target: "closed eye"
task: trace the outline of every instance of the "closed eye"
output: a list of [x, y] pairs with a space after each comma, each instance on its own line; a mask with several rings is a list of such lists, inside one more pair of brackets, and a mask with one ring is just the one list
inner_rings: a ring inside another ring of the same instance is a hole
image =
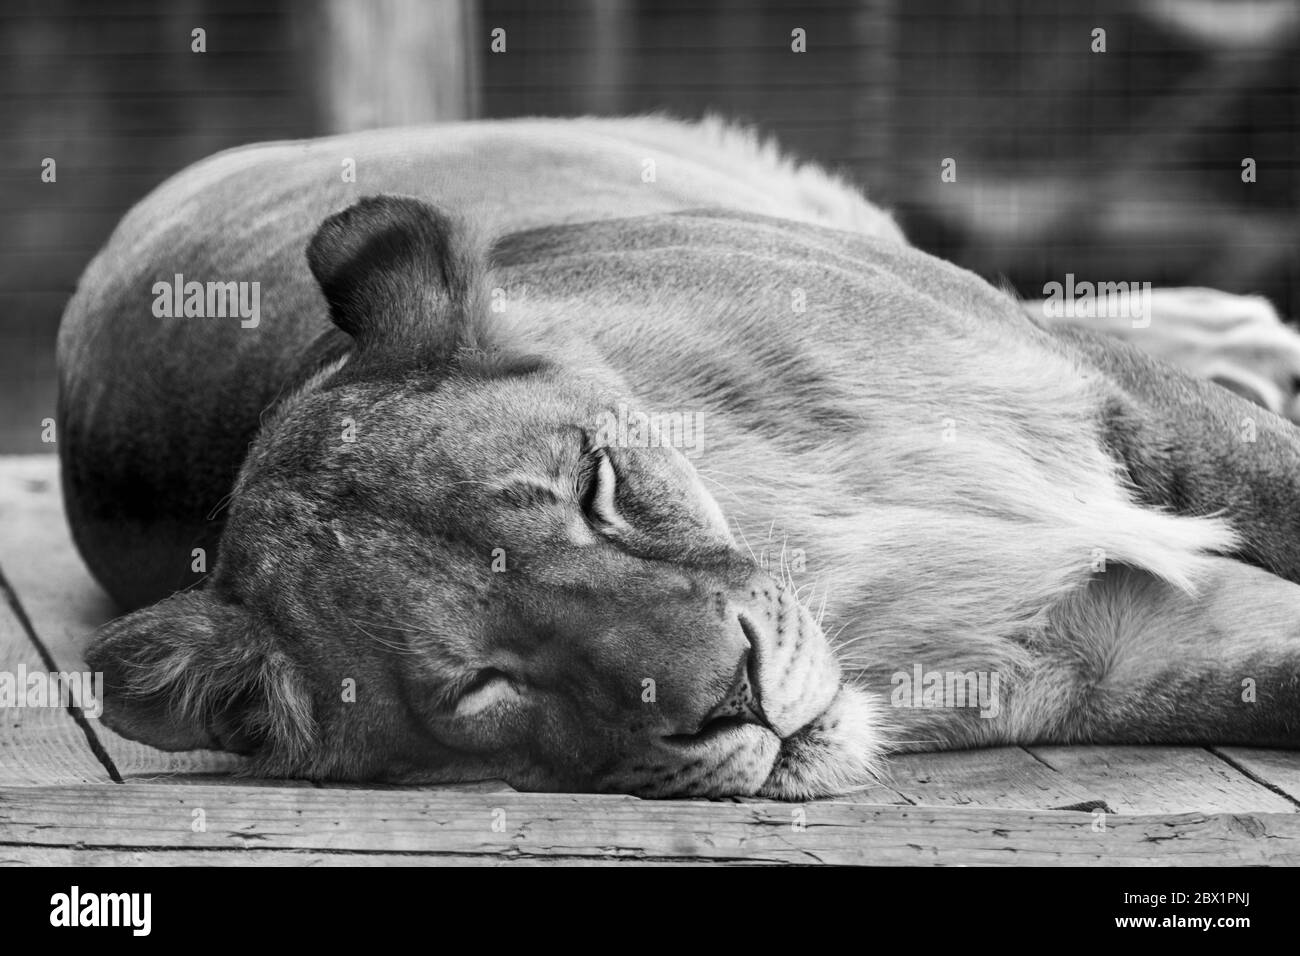
[[486, 668], [479, 671], [465, 684], [458, 691], [454, 709], [457, 716], [468, 717], [480, 714], [492, 708], [512, 701], [518, 698], [519, 694], [515, 684], [507, 674], [494, 668]]
[[593, 525], [599, 528], [615, 527], [622, 524], [615, 502], [615, 494], [617, 486], [617, 475], [605, 449], [597, 448], [590, 452], [584, 461], [579, 483], [579, 501], [584, 514]]

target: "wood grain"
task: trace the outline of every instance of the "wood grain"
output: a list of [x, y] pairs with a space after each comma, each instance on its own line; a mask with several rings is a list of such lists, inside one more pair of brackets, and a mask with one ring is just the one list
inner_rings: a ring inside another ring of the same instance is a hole
[[[5, 846], [0, 843], [0, 867], [57, 866], [92, 867], [177, 866], [222, 867], [403, 867], [420, 866], [489, 867], [522, 866], [611, 867], [627, 865], [626, 861], [616, 858], [546, 856], [505, 858], [483, 854], [471, 855], [407, 853], [338, 853], [249, 849], [232, 851], [208, 850], [163, 850], [87, 849], [35, 846]], [[690, 860], [640, 860], [638, 866], [666, 867], [683, 865], [712, 867], [741, 865], [772, 866], [761, 861], [745, 862], [694, 859]]]
[[1199, 748], [1134, 746], [1130, 747], [1032, 747], [1030, 752], [1080, 787], [1101, 794], [1110, 813], [1123, 814], [1202, 812], [1261, 812], [1294, 813], [1297, 804], [1258, 784], [1207, 750]]
[[[31, 785], [108, 783], [111, 779], [106, 767], [95, 756], [84, 731], [67, 709], [57, 706], [37, 707], [0, 707], [0, 785]], [[0, 672], [18, 677], [20, 669], [29, 673], [48, 673], [48, 668], [11, 605], [8, 589], [0, 579]]]
[[[68, 532], [59, 490], [57, 459], [53, 456], [0, 456], [0, 568], [34, 627], [37, 637], [60, 670], [85, 670], [83, 648], [91, 632], [114, 615], [114, 609], [79, 559]], [[239, 757], [209, 752], [167, 753], [121, 737], [97, 722], [91, 730], [122, 777], [171, 773], [228, 771], [239, 767]]]
[[1103, 799], [1103, 790], [1062, 775], [1019, 746], [966, 751], [903, 755], [889, 760], [883, 782], [904, 797], [908, 803], [920, 806], [960, 806], [1017, 809], [1084, 809]]
[[[502, 866], [597, 866], [606, 867], [626, 865], [625, 861], [615, 858], [543, 856], [522, 858], [504, 858], [486, 855], [354, 853], [329, 853], [308, 851], [250, 850], [162, 850], [88, 849], [36, 846], [5, 846], [0, 843], [0, 867], [48, 866], [104, 867], [165, 866], [236, 867], [317, 867]], [[644, 860], [637, 865], [662, 866], [723, 866], [740, 864], [706, 860], [668, 861]], [[772, 865], [756, 861], [752, 865]]]
[[[6, 845], [141, 851], [248, 850], [425, 854], [510, 861], [538, 859], [881, 865], [936, 863], [1128, 865], [1147, 864], [1300, 864], [1300, 814], [1192, 814], [1131, 817], [1109, 815], [1100, 830], [1092, 813], [869, 806], [840, 803], [763, 805], [699, 801], [642, 801], [631, 797], [511, 794], [445, 794], [417, 790], [365, 791], [125, 784], [104, 786], [0, 788], [0, 841]], [[196, 809], [204, 810], [205, 831], [192, 831]]]
[[1216, 747], [1211, 750], [1256, 779], [1281, 792], [1300, 806], [1300, 751], [1291, 751], [1257, 748], [1235, 747]]

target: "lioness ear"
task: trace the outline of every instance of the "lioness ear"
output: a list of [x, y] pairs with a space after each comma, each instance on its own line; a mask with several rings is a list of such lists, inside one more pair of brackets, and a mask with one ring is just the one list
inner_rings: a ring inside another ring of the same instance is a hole
[[309, 750], [314, 730], [309, 699], [293, 661], [271, 645], [270, 636], [247, 611], [197, 590], [178, 593], [155, 605], [124, 616], [100, 628], [86, 656], [92, 672], [103, 673], [102, 721], [123, 736], [166, 750], [217, 749], [292, 760]]
[[487, 349], [488, 312], [483, 287], [487, 256], [481, 245], [467, 235], [464, 226], [423, 201], [408, 197], [380, 196], [366, 198], [325, 220], [307, 246], [308, 263], [327, 300], [333, 322], [355, 339], [360, 357], [377, 351], [411, 360], [446, 360], [460, 349]]

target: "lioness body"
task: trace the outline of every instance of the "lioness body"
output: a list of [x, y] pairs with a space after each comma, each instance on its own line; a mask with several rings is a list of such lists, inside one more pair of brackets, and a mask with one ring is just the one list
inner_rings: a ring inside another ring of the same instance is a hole
[[[398, 359], [362, 361], [352, 354], [368, 328], [338, 316], [356, 296], [326, 300], [303, 255], [321, 221], [365, 196], [389, 192], [425, 200], [499, 240], [487, 293], [507, 339], [630, 409], [699, 417], [690, 459], [740, 544], [788, 589], [810, 588], [845, 668], [870, 700], [800, 727], [832, 738], [843, 724], [875, 720], [860, 760], [879, 750], [1035, 740], [1291, 740], [1293, 699], [1264, 712], [1234, 710], [1243, 665], [1287, 681], [1295, 586], [1223, 554], [1296, 578], [1293, 484], [1274, 507], [1258, 509], [1255, 489], [1298, 459], [1291, 426], [1234, 397], [1079, 333], [1053, 333], [1030, 322], [1015, 302], [964, 271], [908, 248], [888, 217], [830, 178], [785, 166], [738, 135], [651, 120], [499, 123], [384, 133], [246, 149], [222, 155], [178, 176], [134, 209], [86, 274], [61, 329], [61, 446], [70, 523], [90, 567], [124, 606], [154, 602], [202, 576], [194, 548], [235, 575], [225, 549], [252, 556], [247, 540], [221, 540], [226, 497], [255, 498], [256, 481], [237, 479], [252, 442], [278, 453], [276, 471], [303, 480], [322, 467], [283, 438], [309, 420], [326, 432], [367, 434], [364, 414], [304, 412], [342, 366], [351, 385], [402, 378], [397, 398], [415, 388]], [[233, 317], [157, 318], [155, 283], [188, 280], [259, 281], [261, 310], [254, 328]], [[1001, 675], [1002, 698], [984, 711], [900, 702], [894, 675], [933, 671]], [[268, 765], [279, 772], [401, 776], [422, 759], [414, 746], [396, 748], [387, 768], [356, 759]], [[552, 411], [553, 393], [520, 384], [503, 407], [471, 406], [469, 422]], [[835, 788], [854, 776], [823, 767], [812, 785], [778, 761], [765, 786], [780, 796]], [[639, 783], [637, 792], [751, 792], [753, 785]], [[368, 246], [325, 247], [317, 281], [339, 262], [366, 261]], [[309, 559], [296, 562], [292, 585], [319, 603]], [[397, 219], [338, 227], [387, 236], [406, 227]], [[1267, 608], [1229, 605], [1248, 587], [1272, 596]], [[330, 656], [331, 673], [304, 695], [319, 700], [346, 667]], [[236, 604], [252, 606], [251, 584], [221, 583]], [[1197, 700], [1172, 689], [1200, 679], [1215, 685]], [[223, 746], [230, 738], [214, 732], [170, 743]], [[641, 514], [642, 522], [676, 541], [673, 521]], [[1259, 432], [1241, 449], [1235, 428], [1246, 415]], [[596, 414], [576, 397], [570, 417], [581, 427]], [[384, 442], [413, 442], [406, 425]], [[1251, 614], [1249, 630], [1224, 623]], [[553, 779], [516, 774], [527, 786]]]

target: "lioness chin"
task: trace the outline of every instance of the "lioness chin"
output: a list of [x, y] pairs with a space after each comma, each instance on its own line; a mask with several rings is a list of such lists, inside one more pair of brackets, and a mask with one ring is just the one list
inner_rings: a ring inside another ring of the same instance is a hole
[[[1296, 745], [1300, 447], [1292, 425], [1235, 395], [1082, 329], [1045, 327], [980, 278], [908, 247], [888, 216], [818, 169], [793, 167], [727, 127], [645, 120], [515, 121], [391, 131], [230, 151], [179, 174], [134, 208], [86, 272], [60, 328], [60, 448], [69, 520], [86, 563], [128, 613], [97, 633], [87, 661], [106, 676], [105, 722], [122, 734], [167, 749], [217, 748], [245, 754], [254, 774], [434, 783], [499, 777], [522, 789], [619, 791], [656, 797], [754, 795], [797, 800], [864, 787], [886, 751], [1045, 741], [1184, 741]], [[1248, 709], [1238, 695], [1243, 675], [1274, 688]], [[340, 157], [356, 161], [357, 183], [338, 181]], [[657, 158], [657, 183], [639, 181], [644, 156]]]

